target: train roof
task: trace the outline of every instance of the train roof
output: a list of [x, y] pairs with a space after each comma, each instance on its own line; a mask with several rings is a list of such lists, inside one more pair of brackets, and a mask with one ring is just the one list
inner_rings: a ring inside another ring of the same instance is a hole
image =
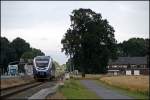
[[34, 58], [52, 58], [49, 56], [37, 56]]

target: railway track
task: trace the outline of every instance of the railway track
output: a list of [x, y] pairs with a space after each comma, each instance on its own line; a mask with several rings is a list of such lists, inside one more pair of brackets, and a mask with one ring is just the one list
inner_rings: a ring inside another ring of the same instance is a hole
[[30, 82], [32, 83], [28, 83], [19, 85], [12, 87], [1, 89], [1, 98], [5, 98], [15, 94], [26, 90], [40, 85], [44, 83], [42, 82]]
[[56, 79], [50, 81], [46, 80], [42, 80], [37, 82], [38, 81], [32, 81], [32, 82], [19, 85], [11, 87], [0, 89], [1, 93], [1, 98], [4, 99], [27, 99], [29, 98], [36, 93], [43, 89], [50, 88], [56, 85], [58, 81], [59, 79], [60, 81], [60, 77], [59, 77], [55, 78]]

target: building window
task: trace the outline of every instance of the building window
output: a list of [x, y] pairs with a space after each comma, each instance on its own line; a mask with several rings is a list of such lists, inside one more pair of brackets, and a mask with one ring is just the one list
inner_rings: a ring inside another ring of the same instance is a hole
[[135, 65], [131, 65], [131, 68], [137, 68], [137, 66]]
[[140, 68], [146, 68], [146, 66], [144, 65], [140, 65]]
[[114, 65], [113, 68], [117, 68], [117, 65]]
[[123, 65], [123, 68], [127, 68], [127, 65]]

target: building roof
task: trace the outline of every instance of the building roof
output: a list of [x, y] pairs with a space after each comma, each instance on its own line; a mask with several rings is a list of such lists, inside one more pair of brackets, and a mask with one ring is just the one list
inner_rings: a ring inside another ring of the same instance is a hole
[[138, 65], [143, 64], [147, 64], [147, 57], [117, 57], [119, 58], [115, 60], [111, 60], [111, 58], [108, 63], [108, 65], [109, 65], [120, 64], [118, 65], [123, 64], [134, 64]]
[[108, 70], [108, 72], [112, 72], [119, 71], [121, 70]]

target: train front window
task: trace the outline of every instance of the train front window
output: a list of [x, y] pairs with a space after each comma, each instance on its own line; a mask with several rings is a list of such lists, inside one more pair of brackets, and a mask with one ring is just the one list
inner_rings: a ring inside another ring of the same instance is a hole
[[39, 67], [47, 67], [49, 62], [49, 59], [36, 59], [35, 62], [36, 62], [36, 66]]

